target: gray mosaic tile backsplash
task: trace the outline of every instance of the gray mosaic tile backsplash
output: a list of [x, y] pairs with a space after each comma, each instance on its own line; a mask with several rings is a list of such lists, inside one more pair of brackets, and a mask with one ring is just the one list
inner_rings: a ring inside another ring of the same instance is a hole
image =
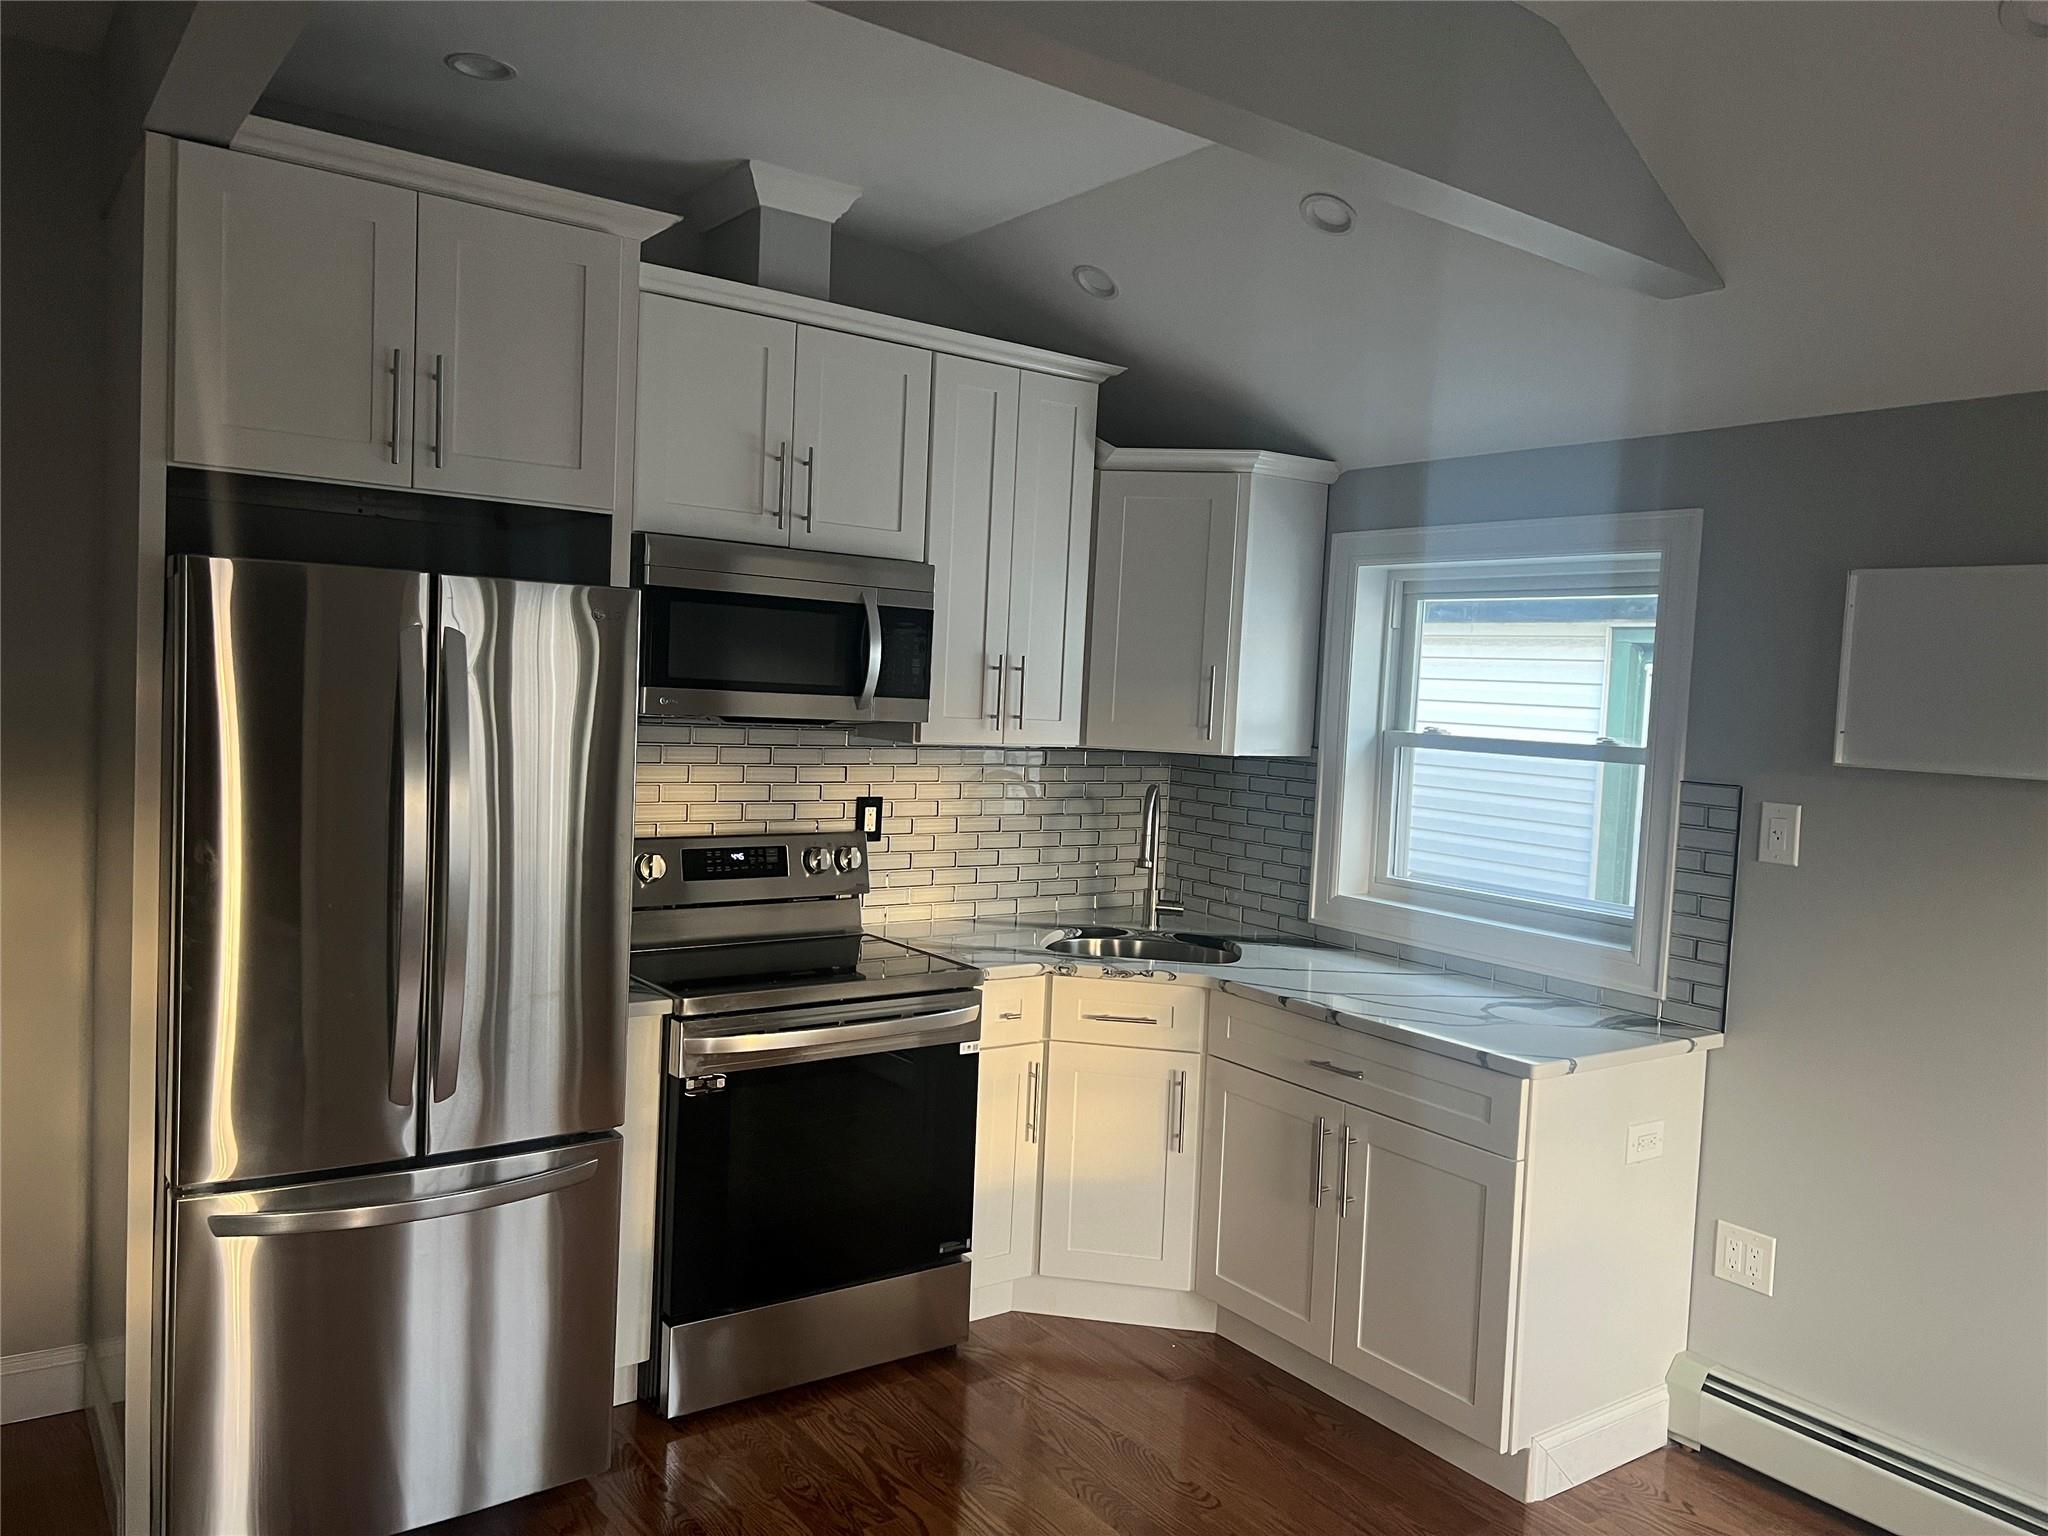
[[1141, 904], [1148, 876], [1136, 866], [1145, 789], [1156, 782], [1165, 796], [1164, 896], [1186, 904], [1188, 927], [1287, 934], [1689, 1023], [1721, 1028], [1726, 995], [1740, 790], [1732, 785], [1683, 785], [1669, 988], [1662, 1001], [1347, 934], [1308, 922], [1316, 769], [1308, 759], [1217, 759], [1076, 749], [984, 749], [880, 745], [829, 728], [644, 725], [636, 758], [635, 835], [710, 835], [850, 829], [856, 796], [883, 798], [885, 837], [870, 849], [874, 885], [866, 904], [871, 927], [1098, 909], [1129, 913]]

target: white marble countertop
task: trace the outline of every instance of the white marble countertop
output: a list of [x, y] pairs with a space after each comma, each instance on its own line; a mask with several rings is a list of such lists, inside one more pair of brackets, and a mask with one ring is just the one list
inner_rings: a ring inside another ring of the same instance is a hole
[[[983, 969], [991, 979], [1049, 974], [1200, 983], [1317, 1019], [1522, 1078], [1552, 1077], [1713, 1048], [1724, 1043], [1720, 1033], [1382, 957], [1298, 942], [1244, 940], [1241, 960], [1228, 965], [1094, 960], [1047, 954], [1042, 946], [1062, 922], [1050, 917], [890, 926], [885, 936]], [[1089, 911], [1065, 922], [1116, 923], [1116, 915]]]

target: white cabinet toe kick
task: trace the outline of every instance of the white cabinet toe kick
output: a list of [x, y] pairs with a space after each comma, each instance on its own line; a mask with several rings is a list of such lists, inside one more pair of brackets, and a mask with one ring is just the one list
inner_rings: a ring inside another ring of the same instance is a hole
[[[983, 1040], [971, 1307], [976, 1319], [1014, 1310], [1216, 1332], [1517, 1498], [1542, 1500], [1662, 1445], [1669, 1422], [1665, 1375], [1686, 1341], [1705, 1053], [1659, 1058], [1600, 1072], [1530, 1080], [1492, 1072], [1235, 996], [1157, 981], [1035, 977], [986, 983], [985, 1014], [1002, 1026]], [[1630, 1126], [1663, 1121], [1662, 1155], [1629, 1162]]]

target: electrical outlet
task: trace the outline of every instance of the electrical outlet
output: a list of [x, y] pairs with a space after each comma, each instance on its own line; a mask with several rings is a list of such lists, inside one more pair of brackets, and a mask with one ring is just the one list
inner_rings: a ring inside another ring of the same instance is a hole
[[1758, 858], [1760, 862], [1796, 867], [1799, 862], [1801, 807], [1797, 805], [1765, 802], [1760, 807], [1758, 831]]
[[1631, 1125], [1628, 1129], [1626, 1163], [1633, 1164], [1648, 1161], [1661, 1157], [1664, 1143], [1664, 1123], [1660, 1120]]
[[1769, 1296], [1773, 1292], [1775, 1265], [1775, 1238], [1723, 1221], [1718, 1221], [1716, 1227], [1714, 1273], [1716, 1277]]

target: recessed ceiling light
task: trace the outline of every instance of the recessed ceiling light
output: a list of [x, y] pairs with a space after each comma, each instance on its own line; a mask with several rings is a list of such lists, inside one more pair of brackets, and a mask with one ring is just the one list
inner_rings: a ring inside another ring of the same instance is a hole
[[2000, 26], [2014, 35], [2036, 39], [2048, 39], [2048, 4], [2041, 0], [2000, 0], [1997, 10]]
[[1115, 297], [1120, 288], [1107, 272], [1096, 266], [1083, 264], [1072, 269], [1072, 278], [1083, 292], [1094, 298], [1106, 300]]
[[478, 52], [456, 52], [445, 56], [443, 63], [451, 70], [470, 79], [487, 82], [502, 82], [515, 78], [519, 72], [513, 65], [492, 56]]
[[1305, 196], [1299, 205], [1302, 218], [1312, 228], [1327, 234], [1344, 234], [1352, 230], [1356, 217], [1355, 210], [1346, 200], [1333, 194], [1318, 192]]

